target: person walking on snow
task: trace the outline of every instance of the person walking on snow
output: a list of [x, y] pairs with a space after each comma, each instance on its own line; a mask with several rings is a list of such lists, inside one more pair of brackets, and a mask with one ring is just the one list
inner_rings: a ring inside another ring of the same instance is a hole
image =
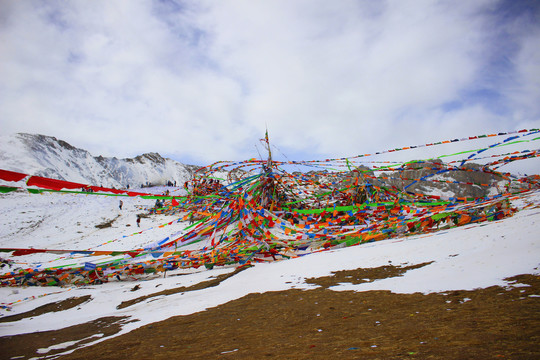
[[123, 202], [121, 199], [119, 202], [119, 208], [121, 211], [123, 206]]
[[139, 215], [137, 217], [136, 224], [137, 222], [137, 227], [140, 227], [140, 223], [141, 219]]

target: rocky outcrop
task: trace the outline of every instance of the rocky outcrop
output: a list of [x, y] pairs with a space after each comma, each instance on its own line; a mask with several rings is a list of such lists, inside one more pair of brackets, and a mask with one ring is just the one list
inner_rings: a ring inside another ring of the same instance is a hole
[[460, 167], [452, 168], [439, 159], [411, 162], [406, 164], [401, 168], [392, 172], [388, 171], [375, 175], [372, 169], [365, 167], [360, 167], [346, 174], [342, 187], [356, 183], [360, 184], [367, 183], [380, 187], [394, 188], [402, 191], [430, 195], [439, 195], [451, 197], [484, 197], [501, 192], [507, 182], [501, 175], [485, 171], [481, 165], [470, 163]]

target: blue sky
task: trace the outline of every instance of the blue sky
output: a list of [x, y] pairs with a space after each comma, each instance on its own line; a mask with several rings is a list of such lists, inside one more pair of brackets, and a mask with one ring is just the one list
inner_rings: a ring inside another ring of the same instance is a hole
[[277, 158], [299, 160], [342, 157], [466, 136], [540, 127], [540, 6], [538, 1], [439, 1], [417, 0], [376, 1], [276, 0], [230, 1], [25, 1], [5, 0], [0, 3], [0, 121], [3, 133], [29, 132], [55, 136], [96, 155], [127, 157], [153, 151], [186, 163], [206, 164], [220, 160], [241, 160], [258, 156], [256, 146], [262, 151], [259, 141], [268, 127]]

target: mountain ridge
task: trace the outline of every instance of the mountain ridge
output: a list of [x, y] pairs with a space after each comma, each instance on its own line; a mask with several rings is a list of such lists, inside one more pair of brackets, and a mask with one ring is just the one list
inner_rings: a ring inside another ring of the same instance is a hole
[[150, 185], [165, 185], [170, 182], [180, 184], [192, 178], [193, 174], [199, 167], [195, 165], [186, 165], [171, 159], [162, 157], [159, 153], [152, 152], [139, 155], [133, 158], [118, 158], [114, 157], [94, 156], [88, 151], [74, 146], [65, 141], [52, 136], [37, 134], [19, 133], [12, 135], [0, 136], [0, 169], [21, 172], [55, 179], [116, 188], [139, 187]]
[[[131, 158], [125, 158], [94, 156], [88, 151], [74, 146], [65, 141], [52, 136], [36, 134], [19, 133], [14, 135], [0, 136], [0, 169], [13, 171], [55, 179], [113, 188], [136, 188], [154, 185], [181, 184], [192, 179], [194, 173], [201, 167], [194, 165], [187, 165], [162, 156], [156, 152], [145, 153]], [[321, 175], [330, 179], [345, 181], [340, 187], [356, 182], [362, 183], [366, 180], [358, 172], [365, 172], [373, 185], [390, 187], [403, 191], [448, 197], [482, 197], [497, 195], [507, 186], [521, 188], [520, 184], [512, 183], [499, 175], [482, 171], [481, 165], [471, 163], [449, 172], [440, 172], [446, 166], [439, 158], [406, 164], [399, 174], [383, 173], [377, 175], [373, 174], [374, 169], [361, 166], [351, 173]]]

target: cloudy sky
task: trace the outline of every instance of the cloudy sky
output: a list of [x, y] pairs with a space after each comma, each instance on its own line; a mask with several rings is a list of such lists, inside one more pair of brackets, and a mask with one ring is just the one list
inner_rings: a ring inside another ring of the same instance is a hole
[[97, 155], [127, 157], [153, 151], [186, 163], [206, 164], [219, 160], [239, 160], [258, 157], [266, 126], [278, 157], [303, 160], [349, 156], [459, 137], [540, 127], [540, 2], [516, 0], [432, 1], [428, 0], [362, 1], [293, 0], [153, 1], [31, 1], [1, 0], [0, 5], [0, 123], [3, 134], [26, 132], [54, 136]]

